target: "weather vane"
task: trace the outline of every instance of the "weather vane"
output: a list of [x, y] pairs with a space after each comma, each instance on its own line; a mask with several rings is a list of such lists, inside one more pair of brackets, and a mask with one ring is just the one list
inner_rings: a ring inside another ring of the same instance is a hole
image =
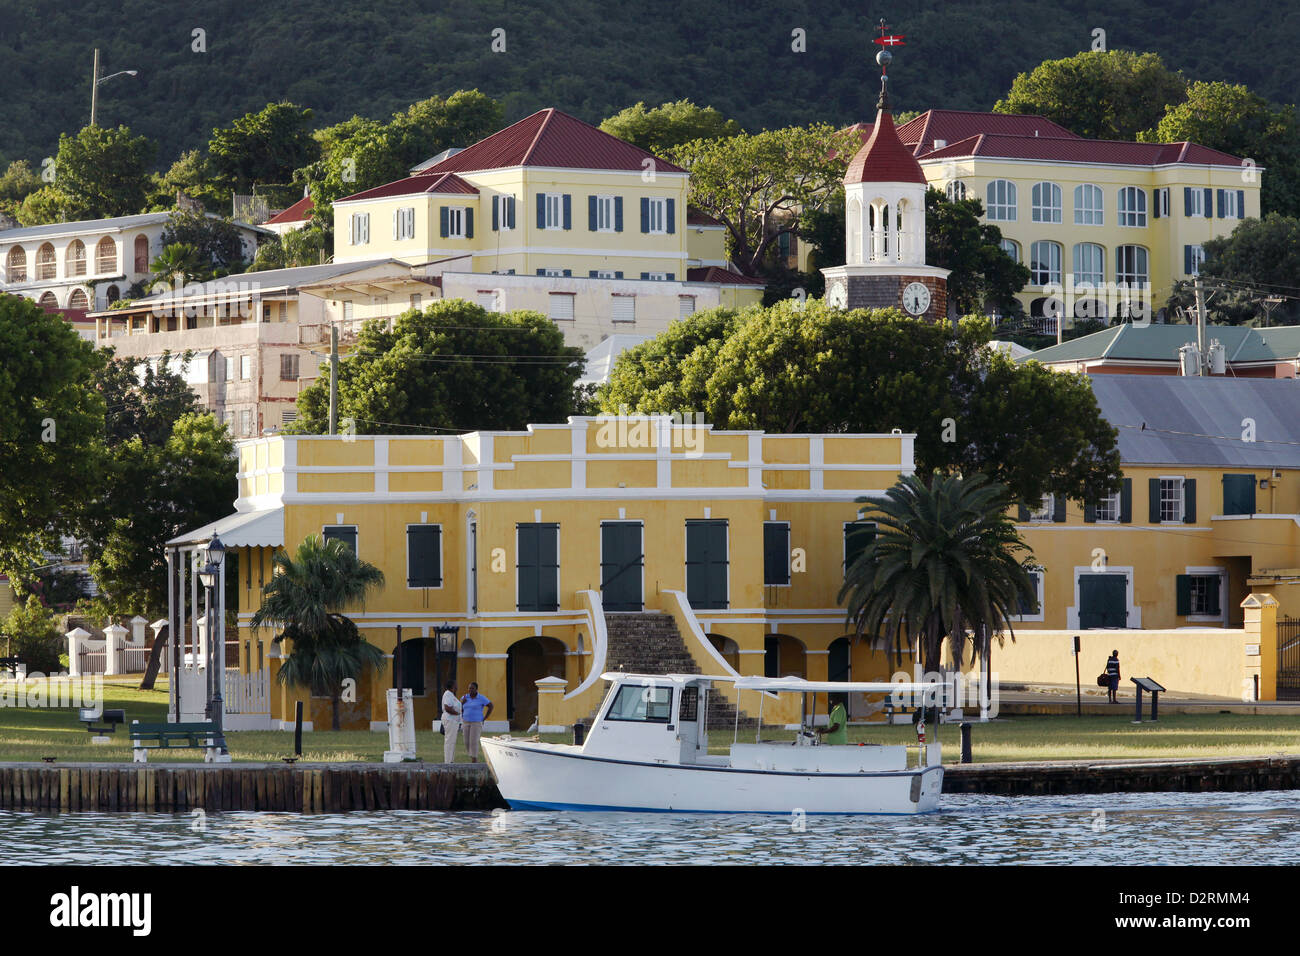
[[873, 42], [883, 48], [876, 54], [876, 60], [881, 68], [881, 93], [878, 108], [888, 109], [887, 88], [887, 68], [893, 58], [890, 47], [905, 45], [903, 34], [886, 34], [887, 25], [883, 17], [879, 23], [880, 36], [874, 38]]

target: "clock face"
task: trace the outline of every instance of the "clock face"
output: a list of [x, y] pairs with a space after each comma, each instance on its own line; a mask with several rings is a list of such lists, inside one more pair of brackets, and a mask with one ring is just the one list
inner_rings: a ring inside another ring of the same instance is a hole
[[902, 294], [902, 303], [906, 311], [911, 315], [918, 316], [926, 312], [930, 305], [931, 299], [931, 294], [929, 290], [923, 283], [914, 282], [906, 286]]
[[836, 282], [827, 289], [825, 299], [827, 305], [832, 308], [843, 309], [847, 306], [847, 291], [845, 285], [840, 282]]

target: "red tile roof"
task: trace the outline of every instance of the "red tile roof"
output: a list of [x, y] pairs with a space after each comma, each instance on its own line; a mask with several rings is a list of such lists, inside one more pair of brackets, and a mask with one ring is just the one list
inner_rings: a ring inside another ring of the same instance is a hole
[[904, 143], [914, 146], [914, 154], [919, 157], [934, 149], [934, 140], [944, 140], [950, 144], [978, 134], [995, 134], [1080, 139], [1074, 132], [1044, 117], [1031, 114], [1006, 114], [948, 110], [929, 110], [898, 128], [899, 137]]
[[264, 225], [289, 223], [306, 221], [309, 213], [313, 210], [314, 204], [310, 196], [305, 196], [292, 205], [267, 221]]
[[687, 269], [687, 282], [696, 282], [754, 286], [762, 286], [766, 284], [763, 280], [744, 276], [716, 266], [692, 268]]
[[890, 111], [881, 109], [869, 137], [850, 163], [843, 180], [845, 184], [864, 182], [902, 182], [926, 184], [926, 179], [914, 155], [899, 139]]
[[447, 172], [466, 172], [522, 166], [610, 170], [643, 171], [643, 160], [650, 158], [657, 172], [684, 172], [681, 168], [563, 112], [553, 109], [544, 109], [443, 160], [417, 175], [432, 175]]
[[1159, 165], [1181, 163], [1238, 167], [1241, 161], [1236, 157], [1192, 143], [1155, 144], [1056, 137], [979, 134], [922, 155], [924, 160], [976, 157], [1020, 159], [1124, 165]]
[[687, 213], [687, 225], [713, 226], [722, 226], [723, 223], [706, 213], [693, 206], [688, 206]]
[[384, 198], [429, 193], [444, 193], [477, 195], [479, 190], [455, 174], [447, 171], [436, 175], [419, 174], [389, 183], [345, 197], [338, 201], [347, 201]]

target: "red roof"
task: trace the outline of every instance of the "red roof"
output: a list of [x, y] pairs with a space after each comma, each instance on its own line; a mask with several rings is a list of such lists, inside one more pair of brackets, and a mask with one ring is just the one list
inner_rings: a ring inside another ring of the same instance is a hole
[[706, 213], [693, 206], [688, 206], [687, 213], [687, 224], [692, 225], [722, 227], [723, 223]]
[[847, 184], [866, 182], [904, 182], [926, 184], [926, 179], [916, 159], [908, 148], [900, 141], [890, 111], [881, 108], [869, 137], [850, 163], [843, 181]]
[[384, 198], [427, 193], [444, 193], [478, 195], [479, 190], [453, 173], [445, 172], [437, 175], [420, 174], [392, 182], [345, 197], [338, 201], [347, 201]]
[[1005, 114], [950, 110], [929, 110], [898, 127], [899, 138], [905, 143], [914, 147], [914, 155], [921, 156], [934, 149], [934, 140], [943, 140], [950, 144], [978, 134], [995, 134], [1080, 139], [1074, 132], [1044, 117], [1031, 114]]
[[744, 276], [716, 266], [689, 268], [687, 272], [687, 282], [717, 283], [724, 284], [756, 286], [764, 286], [765, 282], [760, 279]]
[[305, 196], [292, 205], [267, 221], [264, 225], [293, 223], [307, 220], [308, 214], [314, 209], [314, 204], [310, 196]]
[[980, 134], [923, 155], [926, 160], [975, 157], [1019, 159], [1123, 165], [1160, 165], [1178, 163], [1240, 167], [1240, 161], [1237, 157], [1193, 143], [1156, 144], [1056, 137]]
[[553, 109], [544, 109], [443, 160], [417, 175], [426, 176], [449, 172], [468, 172], [521, 166], [634, 171], [644, 170], [643, 160], [650, 158], [657, 172], [684, 172], [681, 168], [563, 112]]

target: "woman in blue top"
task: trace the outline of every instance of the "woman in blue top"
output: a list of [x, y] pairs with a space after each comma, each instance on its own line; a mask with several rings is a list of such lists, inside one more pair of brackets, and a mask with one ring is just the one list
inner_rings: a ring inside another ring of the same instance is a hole
[[478, 686], [476, 682], [470, 682], [467, 695], [461, 698], [462, 709], [461, 716], [466, 749], [471, 762], [477, 762], [479, 744], [483, 723], [490, 718], [493, 708], [492, 701], [478, 693]]

